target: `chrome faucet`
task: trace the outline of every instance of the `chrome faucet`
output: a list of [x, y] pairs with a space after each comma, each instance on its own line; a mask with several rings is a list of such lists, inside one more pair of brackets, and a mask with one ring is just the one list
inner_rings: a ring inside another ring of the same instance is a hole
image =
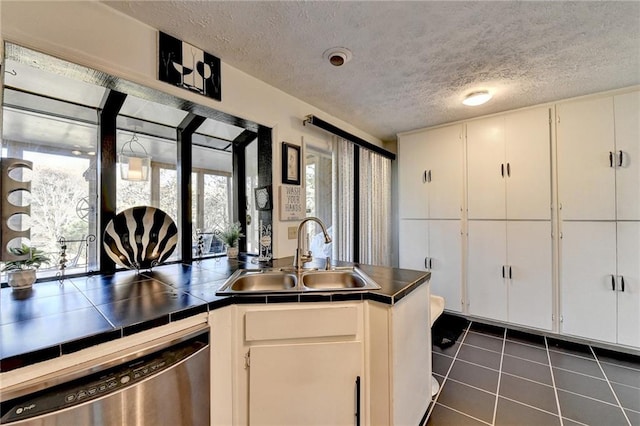
[[313, 259], [311, 251], [309, 249], [306, 253], [302, 253], [301, 247], [302, 245], [302, 229], [305, 223], [309, 221], [313, 221], [317, 222], [320, 226], [324, 235], [325, 240], [325, 244], [331, 243], [331, 238], [328, 233], [324, 224], [321, 220], [316, 217], [307, 217], [301, 221], [297, 229], [297, 246], [294, 257], [293, 264], [296, 271], [303, 269], [303, 264], [312, 260]]

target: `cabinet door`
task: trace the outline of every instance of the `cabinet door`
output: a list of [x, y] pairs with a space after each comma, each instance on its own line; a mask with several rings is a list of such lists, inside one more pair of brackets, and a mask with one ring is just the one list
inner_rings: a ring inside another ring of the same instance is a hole
[[250, 353], [249, 420], [250, 425], [347, 425], [351, 426], [355, 423], [356, 403], [356, 377], [363, 377], [363, 348], [361, 342], [333, 342], [331, 343], [275, 345], [271, 346], [253, 346]]
[[617, 220], [640, 220], [640, 96], [640, 91], [634, 92], [614, 97], [615, 119], [616, 169], [616, 189], [617, 193], [616, 204]]
[[614, 137], [613, 102], [612, 97], [606, 97], [573, 102], [558, 105], [557, 110], [558, 118], [557, 131], [558, 191], [559, 202], [561, 206], [561, 218], [565, 220], [615, 220], [615, 171], [613, 167]]
[[562, 228], [560, 273], [562, 332], [568, 334], [610, 342], [616, 342], [616, 291], [611, 287], [616, 284], [611, 280], [615, 276], [616, 264], [616, 222], [564, 222]]
[[[618, 343], [640, 348], [640, 221], [634, 222], [617, 222], [618, 266]], [[624, 279], [624, 290], [622, 285]]]
[[508, 221], [507, 226], [507, 262], [509, 267], [508, 274], [508, 318], [510, 322], [546, 330], [551, 330], [552, 326], [552, 250], [551, 223], [547, 221]]
[[459, 219], [461, 215], [463, 180], [463, 151], [462, 124], [430, 130], [426, 134], [426, 159], [429, 182], [428, 197], [429, 219]]
[[504, 219], [506, 214], [505, 187], [505, 160], [504, 115], [470, 122], [467, 125], [467, 159], [468, 219]]
[[429, 255], [428, 234], [428, 229], [429, 221], [425, 220], [400, 220], [399, 225], [399, 268], [418, 270], [427, 270], [426, 259]]
[[506, 279], [502, 277], [503, 269], [506, 265], [506, 221], [468, 221], [468, 268], [467, 272], [468, 294], [468, 306], [470, 314], [502, 321], [507, 321]]
[[505, 129], [507, 176], [505, 180], [506, 184], [506, 217], [510, 219], [549, 220], [551, 216], [551, 170], [549, 109], [544, 107], [513, 113], [505, 116]]
[[461, 273], [462, 269], [461, 254], [462, 250], [461, 243], [461, 223], [457, 220], [429, 220], [429, 250], [430, 268], [432, 275], [430, 281], [432, 294], [444, 297], [446, 309], [462, 313]]
[[426, 138], [424, 132], [405, 135], [401, 135], [398, 142], [398, 153], [399, 165], [398, 169], [399, 187], [399, 210], [400, 218], [419, 219], [428, 217], [428, 188], [426, 176], [427, 170], [425, 149], [426, 151]]

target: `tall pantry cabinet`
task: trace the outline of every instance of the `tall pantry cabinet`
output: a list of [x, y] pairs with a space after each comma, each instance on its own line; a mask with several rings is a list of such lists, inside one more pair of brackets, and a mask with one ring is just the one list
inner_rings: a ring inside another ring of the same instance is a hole
[[551, 151], [550, 108], [540, 107], [467, 122], [467, 190], [468, 244], [467, 277], [468, 312], [473, 315], [548, 330], [553, 327], [553, 287], [551, 213]]
[[448, 310], [462, 312], [461, 214], [463, 197], [463, 125], [453, 125], [444, 127], [399, 135], [398, 144], [399, 170], [399, 242], [400, 246], [399, 265], [402, 268], [431, 271], [431, 293], [445, 297], [445, 306]]
[[560, 226], [560, 280], [561, 332], [573, 335], [640, 348], [640, 90], [619, 95], [582, 99], [559, 104], [557, 110], [558, 195]]

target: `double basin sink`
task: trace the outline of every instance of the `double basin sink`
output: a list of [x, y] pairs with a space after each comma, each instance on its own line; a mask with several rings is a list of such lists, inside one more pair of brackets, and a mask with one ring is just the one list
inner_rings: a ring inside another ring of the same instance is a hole
[[311, 270], [295, 271], [291, 269], [239, 270], [232, 274], [216, 294], [221, 295], [255, 294], [268, 293], [293, 293], [321, 291], [325, 292], [342, 291], [363, 291], [380, 289], [381, 287], [373, 281], [359, 269], [355, 267], [326, 270]]

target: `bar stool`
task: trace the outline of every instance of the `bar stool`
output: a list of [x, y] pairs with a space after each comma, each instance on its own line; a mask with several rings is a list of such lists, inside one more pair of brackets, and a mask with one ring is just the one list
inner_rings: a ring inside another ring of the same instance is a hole
[[[439, 316], [443, 313], [445, 304], [445, 300], [443, 297], [435, 295], [430, 295], [430, 326], [431, 328]], [[432, 374], [431, 383], [432, 389], [431, 393], [433, 398], [437, 394], [440, 388], [440, 385], [435, 377]]]

